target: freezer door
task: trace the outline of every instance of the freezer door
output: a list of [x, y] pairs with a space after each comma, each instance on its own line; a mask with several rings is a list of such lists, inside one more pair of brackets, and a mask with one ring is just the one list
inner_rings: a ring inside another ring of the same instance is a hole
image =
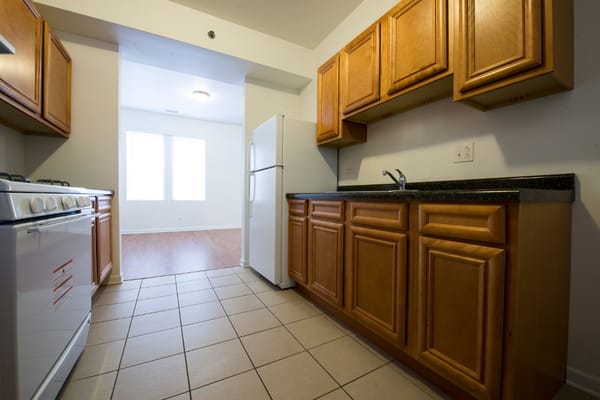
[[253, 191], [250, 204], [249, 236], [249, 256], [250, 266], [272, 283], [278, 285], [281, 280], [282, 269], [281, 254], [281, 246], [282, 234], [281, 229], [282, 207], [281, 181], [282, 177], [282, 167], [274, 167], [253, 174]]
[[276, 115], [271, 118], [262, 124], [253, 131], [251, 148], [250, 163], [250, 171], [259, 170], [278, 165], [283, 165], [282, 156], [282, 115]]

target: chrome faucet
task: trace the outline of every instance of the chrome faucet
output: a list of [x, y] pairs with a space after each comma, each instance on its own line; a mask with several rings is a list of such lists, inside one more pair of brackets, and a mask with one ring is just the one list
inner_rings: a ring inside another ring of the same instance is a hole
[[400, 178], [396, 179], [389, 171], [385, 170], [382, 171], [382, 175], [386, 175], [390, 177], [398, 186], [398, 190], [405, 190], [406, 186], [406, 177], [400, 170], [396, 168], [395, 171], [397, 171]]

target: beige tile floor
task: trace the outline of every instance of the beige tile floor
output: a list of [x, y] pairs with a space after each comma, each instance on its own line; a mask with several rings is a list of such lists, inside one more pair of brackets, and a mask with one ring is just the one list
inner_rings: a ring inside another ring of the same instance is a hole
[[[291, 290], [278, 290], [267, 284], [250, 269], [237, 267], [130, 281], [101, 289], [94, 299], [92, 323], [87, 345], [60, 397], [64, 400], [111, 399], [182, 399], [273, 400], [315, 399], [330, 400], [355, 399], [388, 399], [425, 400], [445, 398], [443, 394], [398, 365], [389, 357], [337, 323]], [[587, 395], [566, 386], [555, 399], [588, 399]]]

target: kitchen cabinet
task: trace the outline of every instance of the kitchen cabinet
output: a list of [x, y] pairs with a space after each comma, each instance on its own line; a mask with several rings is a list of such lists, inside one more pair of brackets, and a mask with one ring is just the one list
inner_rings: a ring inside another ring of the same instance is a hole
[[58, 128], [58, 129], [66, 134], [70, 133], [71, 121], [71, 58], [59, 39], [53, 32], [47, 22], [44, 22], [44, 29], [43, 98], [43, 118]]
[[349, 226], [346, 257], [347, 279], [347, 307], [353, 317], [368, 328], [397, 342], [400, 347], [405, 345], [407, 293], [407, 230], [408, 207], [405, 203], [349, 202]]
[[[456, 239], [482, 240], [482, 231], [503, 244], [504, 238], [504, 207], [493, 205], [464, 205], [426, 204], [419, 207], [419, 262], [417, 267], [418, 283], [418, 314], [417, 357], [419, 361], [441, 375], [451, 380], [476, 398], [494, 398], [500, 391], [502, 356], [502, 339], [505, 276], [505, 248], [473, 243]], [[449, 237], [451, 240], [428, 237], [428, 233]]]
[[300, 284], [307, 284], [307, 231], [308, 227], [307, 206], [308, 201], [302, 200], [289, 200], [288, 235], [288, 273], [290, 277]]
[[364, 142], [366, 139], [366, 126], [364, 125], [342, 120], [339, 111], [340, 104], [339, 100], [340, 92], [339, 78], [340, 70], [340, 55], [336, 54], [322, 65], [318, 70], [317, 75], [317, 89], [318, 93], [317, 104], [317, 144], [321, 145], [338, 146], [343, 146], [359, 142]]
[[26, 133], [47, 134], [68, 137], [70, 130], [70, 111], [71, 59], [58, 38], [43, 19], [30, 0], [4, 0], [0, 6], [0, 32], [16, 49], [15, 54], [0, 55], [0, 112], [2, 122]]
[[343, 114], [347, 114], [360, 108], [379, 100], [380, 94], [379, 79], [380, 81], [380, 23], [375, 23], [347, 45], [340, 53], [340, 78], [342, 98], [342, 110]]
[[95, 196], [93, 202], [95, 209], [95, 216], [93, 224], [93, 232], [92, 236], [93, 240], [92, 249], [93, 258], [92, 263], [92, 280], [93, 284], [92, 293], [99, 287], [108, 276], [112, 268], [112, 242], [111, 238], [112, 228], [112, 196]]
[[405, 0], [400, 3], [384, 16], [383, 21], [385, 32], [383, 36], [382, 55], [382, 75], [381, 84], [383, 93], [391, 95], [424, 81], [429, 81], [434, 77], [449, 70], [449, 54], [448, 17], [447, 0]]
[[338, 201], [309, 201], [310, 213], [308, 240], [308, 287], [315, 293], [320, 296], [326, 301], [338, 306], [343, 306], [343, 283], [344, 223], [344, 202]]
[[487, 109], [517, 102], [572, 88], [573, 80], [573, 0], [517, 0], [509, 2], [484, 2], [476, 0], [458, 0], [459, 8], [459, 32], [457, 45], [458, 55], [454, 83], [454, 99], [482, 109]]
[[368, 123], [433, 101], [452, 96], [453, 29], [455, 16], [454, 0], [402, 0], [380, 19], [381, 33], [380, 98], [377, 102], [347, 115], [346, 119], [360, 123]]
[[42, 105], [41, 75], [42, 63], [43, 21], [41, 16], [29, 0], [3, 0], [0, 9], [0, 32], [16, 49], [15, 54], [5, 55], [0, 55], [0, 87], [1, 99], [37, 114], [41, 113]]
[[[447, 191], [406, 193], [407, 200], [385, 200], [386, 194], [365, 195], [366, 200], [352, 193], [292, 195], [287, 201], [308, 201], [308, 241], [308, 284], [298, 281], [298, 291], [437, 385], [454, 398], [499, 399], [552, 398], [565, 380], [568, 325], [571, 203], [565, 196], [554, 202], [537, 189], [524, 195], [522, 200], [492, 201], [489, 190], [481, 195], [487, 200], [480, 203], [473, 201], [478, 192], [465, 193], [465, 202], [443, 200], [435, 203], [430, 197], [448, 198]], [[303, 248], [302, 235], [294, 235], [289, 242], [295, 253]], [[390, 198], [403, 198], [403, 192], [388, 192]]]

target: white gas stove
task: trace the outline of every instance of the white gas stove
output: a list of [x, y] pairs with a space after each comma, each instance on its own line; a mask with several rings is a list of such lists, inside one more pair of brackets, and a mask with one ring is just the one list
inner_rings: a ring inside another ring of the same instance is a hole
[[0, 399], [55, 399], [84, 348], [89, 329], [91, 310], [91, 227], [92, 209], [90, 199], [85, 189], [61, 185], [28, 182], [22, 177], [17, 181], [7, 180], [15, 177], [8, 174], [0, 174], [0, 302], [4, 310], [0, 315], [0, 326], [7, 328], [0, 331], [0, 374], [3, 378], [0, 387]]

